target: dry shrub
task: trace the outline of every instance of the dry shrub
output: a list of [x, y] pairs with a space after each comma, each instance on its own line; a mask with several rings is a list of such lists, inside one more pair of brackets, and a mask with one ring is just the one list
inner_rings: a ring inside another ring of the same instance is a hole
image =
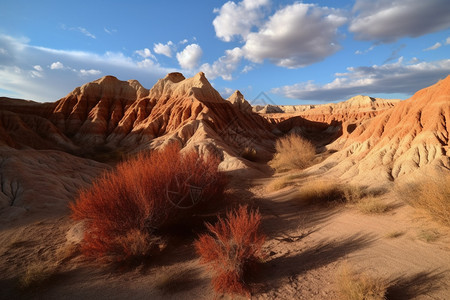
[[438, 180], [429, 178], [415, 184], [407, 185], [400, 189], [399, 192], [400, 196], [408, 203], [414, 207], [422, 209], [426, 211], [438, 221], [447, 226], [450, 226], [450, 174], [447, 174]]
[[345, 194], [343, 188], [339, 185], [335, 183], [326, 181], [316, 180], [318, 181], [313, 181], [304, 186], [302, 186], [296, 196], [302, 202], [306, 204], [327, 204], [335, 202], [342, 203], [346, 202]]
[[216, 292], [221, 293], [241, 294], [249, 296], [250, 293], [248, 285], [244, 282], [245, 277], [251, 269], [256, 264], [264, 258], [262, 251], [262, 246], [265, 240], [265, 236], [259, 232], [259, 228], [261, 220], [261, 214], [257, 211], [249, 211], [247, 206], [241, 206], [236, 210], [227, 212], [226, 219], [219, 218], [215, 225], [210, 224], [206, 224], [210, 234], [201, 234], [195, 244], [196, 249], [201, 258], [201, 262], [209, 266], [211, 271], [214, 273], [212, 283]]
[[314, 158], [316, 152], [314, 147], [312, 143], [298, 135], [292, 134], [281, 138], [277, 140], [275, 148], [276, 148], [276, 153], [274, 157], [270, 162], [269, 165], [277, 171], [281, 172], [293, 169], [303, 169], [311, 165], [311, 163]]
[[342, 299], [347, 300], [384, 300], [387, 289], [387, 285], [386, 282], [380, 279], [372, 277], [366, 274], [361, 274], [354, 271], [345, 263], [341, 268], [338, 273], [338, 285], [340, 294]]
[[361, 201], [357, 202], [356, 206], [362, 213], [367, 214], [380, 214], [388, 211], [389, 209], [389, 205], [383, 202], [376, 198], [371, 196], [360, 200]]
[[[73, 219], [86, 221], [86, 228], [82, 245], [82, 250], [85, 255], [97, 257], [106, 256], [122, 259], [132, 256], [149, 254], [152, 250], [161, 248], [165, 243], [158, 238], [156, 232], [171, 222], [175, 222], [182, 217], [189, 217], [205, 202], [213, 197], [218, 198], [222, 194], [225, 182], [223, 176], [218, 170], [219, 159], [211, 157], [200, 157], [196, 152], [180, 153], [180, 148], [174, 143], [161, 150], [139, 155], [134, 158], [120, 164], [114, 171], [107, 173], [93, 184], [91, 188], [82, 192], [76, 202], [70, 205]], [[202, 201], [193, 203], [198, 198]], [[193, 186], [195, 194], [193, 198]]]
[[276, 191], [281, 189], [285, 187], [289, 184], [289, 179], [286, 177], [281, 177], [273, 180], [268, 184], [267, 189], [269, 191]]

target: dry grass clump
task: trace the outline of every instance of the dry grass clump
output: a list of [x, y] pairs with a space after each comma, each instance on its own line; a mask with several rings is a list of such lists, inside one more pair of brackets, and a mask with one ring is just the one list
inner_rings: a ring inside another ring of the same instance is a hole
[[328, 181], [316, 180], [303, 185], [297, 194], [297, 199], [301, 202], [307, 204], [341, 204], [345, 203], [356, 208], [363, 213], [368, 214], [378, 214], [383, 213], [389, 210], [389, 205], [381, 201], [375, 197], [366, 194], [361, 187], [350, 185], [344, 185]]
[[292, 134], [278, 139], [275, 146], [276, 150], [274, 157], [268, 164], [278, 172], [281, 172], [293, 169], [303, 169], [311, 165], [312, 160], [313, 160], [316, 153], [315, 147], [312, 143], [298, 135]]
[[414, 207], [425, 210], [438, 221], [446, 226], [450, 226], [450, 174], [447, 174], [438, 180], [429, 178], [417, 183], [404, 186], [400, 188], [399, 193], [402, 198], [406, 202]]
[[280, 177], [273, 180], [268, 184], [267, 189], [269, 191], [276, 191], [281, 189], [285, 187], [289, 184], [289, 179], [286, 177]]
[[433, 242], [437, 241], [440, 237], [440, 233], [438, 231], [430, 229], [424, 229], [423, 231], [422, 229], [418, 235], [419, 239], [420, 239], [427, 242]]
[[27, 289], [31, 289], [38, 288], [44, 284], [55, 274], [57, 266], [44, 261], [40, 261], [29, 264], [24, 274], [20, 277], [19, 282], [19, 288], [26, 290]]
[[354, 271], [345, 263], [341, 268], [338, 273], [338, 286], [341, 297], [341, 299], [346, 300], [384, 300], [387, 290], [387, 283], [379, 278], [374, 278], [366, 274], [361, 274]]
[[344, 191], [341, 186], [335, 183], [327, 181], [316, 180], [308, 183], [304, 186], [302, 186], [297, 194], [297, 198], [302, 202], [306, 204], [323, 204], [338, 203], [342, 203], [346, 202], [346, 197]]
[[365, 214], [380, 214], [388, 211], [389, 209], [389, 205], [372, 196], [369, 196], [369, 197], [362, 199], [358, 202], [356, 204], [356, 208], [357, 206], [358, 210]]
[[[135, 256], [149, 255], [165, 246], [165, 241], [157, 236], [157, 232], [169, 223], [191, 215], [205, 202], [211, 198], [218, 199], [222, 193], [225, 185], [223, 174], [218, 171], [219, 160], [212, 157], [200, 157], [196, 152], [180, 153], [180, 148], [175, 143], [167, 146], [162, 150], [140, 155], [117, 166], [116, 170], [105, 174], [102, 178], [95, 182], [91, 188], [82, 192], [76, 202], [70, 205], [73, 219], [86, 221], [86, 228], [81, 251], [86, 255], [96, 257], [109, 257], [119, 260]], [[194, 202], [192, 186], [196, 196], [200, 201]]]
[[216, 224], [206, 224], [209, 233], [200, 235], [195, 244], [196, 249], [201, 258], [202, 263], [208, 265], [213, 274], [212, 284], [216, 292], [233, 294], [250, 295], [249, 287], [244, 280], [248, 272], [260, 261], [264, 258], [262, 251], [262, 246], [265, 240], [265, 236], [259, 232], [259, 228], [261, 220], [261, 214], [257, 211], [248, 210], [247, 206], [240, 206], [238, 209], [228, 212], [225, 219], [219, 218]]

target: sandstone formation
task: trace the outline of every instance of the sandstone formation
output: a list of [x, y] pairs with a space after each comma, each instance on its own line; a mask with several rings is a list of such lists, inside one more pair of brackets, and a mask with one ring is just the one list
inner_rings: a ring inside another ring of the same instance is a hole
[[316, 168], [327, 168], [334, 166], [331, 170], [347, 178], [379, 181], [386, 180], [391, 181], [409, 174], [412, 174], [421, 169], [421, 173], [432, 173], [450, 169], [450, 151], [448, 146], [450, 127], [448, 121], [450, 117], [450, 76], [434, 85], [419, 91], [412, 97], [399, 103], [395, 106], [364, 122], [359, 126], [347, 137], [342, 137], [327, 147], [343, 150], [336, 153]]

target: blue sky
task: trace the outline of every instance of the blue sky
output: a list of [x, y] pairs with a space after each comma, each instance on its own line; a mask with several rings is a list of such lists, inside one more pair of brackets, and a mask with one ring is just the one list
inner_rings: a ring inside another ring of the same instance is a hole
[[45, 1], [1, 0], [0, 5], [0, 95], [42, 101], [56, 101], [78, 86], [106, 75], [114, 75], [121, 80], [136, 79], [148, 89], [169, 72], [178, 71], [189, 77], [202, 70], [216, 89], [226, 98], [238, 88], [250, 102], [263, 92], [276, 104], [304, 104], [342, 101], [358, 94], [389, 98], [406, 98], [419, 89], [430, 85], [450, 74], [450, 5], [448, 0], [417, 0], [292, 1], [254, 0], [232, 1], [204, 0], [196, 1]]

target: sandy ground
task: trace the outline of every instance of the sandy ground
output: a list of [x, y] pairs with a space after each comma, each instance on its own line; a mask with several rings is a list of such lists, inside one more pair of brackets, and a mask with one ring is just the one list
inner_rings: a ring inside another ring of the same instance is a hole
[[[379, 198], [390, 204], [391, 209], [386, 213], [379, 215], [365, 215], [353, 208], [342, 206], [305, 206], [296, 199], [296, 191], [308, 182], [308, 178], [298, 179], [297, 184], [272, 193], [267, 192], [266, 187], [272, 179], [268, 174], [259, 178], [248, 179], [236, 177], [232, 179], [227, 195], [231, 200], [246, 202], [258, 207], [263, 215], [263, 230], [268, 236], [265, 246], [269, 258], [252, 280], [253, 291], [252, 299], [337, 299], [337, 272], [344, 262], [358, 271], [382, 278], [388, 283], [388, 299], [450, 299], [450, 230], [434, 223], [397, 199], [394, 192], [388, 191]], [[196, 234], [186, 233], [172, 237], [173, 242], [163, 255], [148, 261], [123, 265], [106, 266], [96, 262], [87, 261], [66, 244], [66, 233], [72, 224], [66, 213], [57, 216], [47, 215], [36, 215], [7, 224], [0, 224], [0, 299], [214, 299], [215, 295], [210, 286], [210, 276], [199, 263], [192, 244]], [[32, 264], [49, 265], [54, 275], [40, 287], [24, 290], [19, 287], [20, 278]], [[436, 232], [439, 236], [434, 242], [427, 242], [422, 237], [424, 231]], [[387, 236], [396, 231], [400, 236], [393, 238]]]

